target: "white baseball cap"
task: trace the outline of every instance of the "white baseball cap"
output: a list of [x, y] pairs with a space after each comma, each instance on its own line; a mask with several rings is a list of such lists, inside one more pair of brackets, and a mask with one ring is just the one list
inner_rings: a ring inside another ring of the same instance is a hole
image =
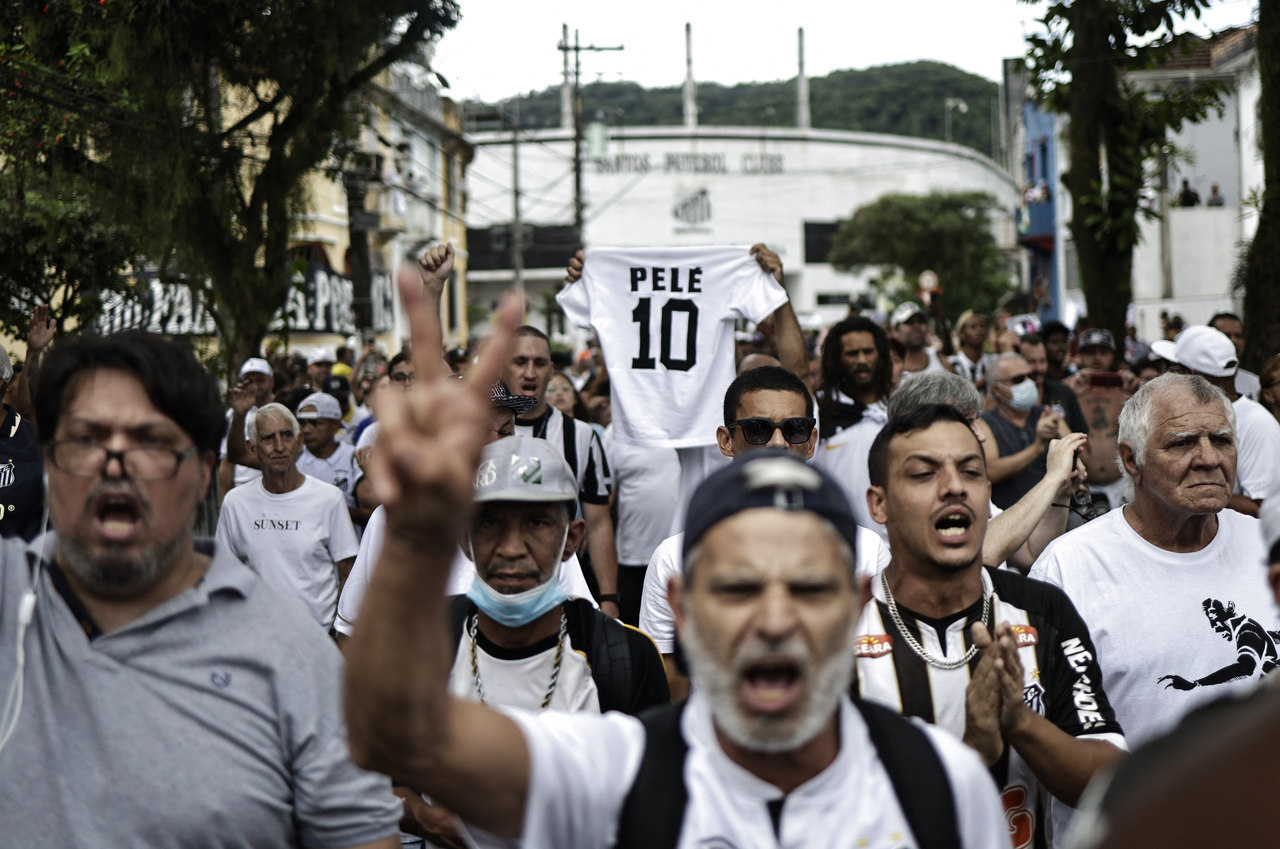
[[250, 374], [261, 374], [274, 377], [274, 372], [267, 360], [260, 358], [254, 357], [246, 359], [240, 369], [239, 374], [242, 378]]
[[336, 362], [336, 356], [331, 348], [320, 347], [313, 350], [307, 361], [309, 366], [310, 365], [326, 362], [332, 364]]
[[[330, 419], [335, 420], [341, 420], [342, 416], [339, 402], [331, 395], [321, 392], [316, 392], [309, 395], [299, 404], [296, 416], [298, 420]], [[315, 410], [304, 412], [303, 408], [312, 406]]]
[[1151, 350], [1160, 357], [1203, 375], [1215, 377], [1231, 377], [1237, 372], [1238, 360], [1234, 344], [1226, 335], [1215, 329], [1204, 325], [1194, 325], [1183, 330], [1174, 341], [1158, 340], [1152, 343]]

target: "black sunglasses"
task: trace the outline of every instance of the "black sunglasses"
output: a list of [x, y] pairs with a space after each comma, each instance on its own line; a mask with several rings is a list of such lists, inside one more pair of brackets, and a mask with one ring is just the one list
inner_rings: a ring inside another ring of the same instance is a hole
[[794, 417], [778, 422], [762, 417], [754, 417], [739, 420], [729, 425], [730, 430], [735, 427], [739, 428], [744, 439], [751, 444], [760, 445], [768, 443], [776, 429], [780, 429], [785, 440], [791, 444], [801, 444], [808, 441], [815, 425], [815, 419], [810, 417]]
[[1030, 378], [1030, 374], [1023, 374], [1013, 378], [1003, 378], [999, 379], [999, 382], [1015, 385], [1019, 384]]

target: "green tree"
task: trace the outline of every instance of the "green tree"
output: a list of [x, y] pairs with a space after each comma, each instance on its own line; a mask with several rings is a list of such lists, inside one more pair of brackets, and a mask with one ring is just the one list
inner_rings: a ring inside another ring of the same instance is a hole
[[889, 194], [856, 210], [835, 235], [828, 259], [838, 271], [857, 271], [868, 267], [897, 268], [912, 282], [925, 270], [934, 270], [945, 293], [944, 309], [952, 322], [968, 307], [989, 312], [1011, 288], [1008, 264], [996, 244], [991, 225], [991, 212], [997, 208], [993, 196], [979, 192], [933, 193], [926, 195]]
[[[999, 96], [996, 83], [940, 62], [922, 61], [855, 70], [841, 70], [810, 79], [810, 106], [812, 127], [944, 139], [946, 98], [962, 98], [971, 109], [967, 114], [953, 113], [952, 140], [988, 155], [992, 149], [990, 109]], [[793, 80], [743, 83], [729, 86], [707, 81], [698, 83], [699, 124], [705, 126], [796, 127], [796, 84]], [[683, 122], [683, 90], [680, 86], [646, 89], [633, 82], [597, 82], [583, 85], [583, 112], [585, 121], [603, 120], [613, 126], [680, 126]], [[560, 88], [551, 87], [522, 96], [519, 105], [521, 125], [530, 128], [560, 126]]]
[[1280, 267], [1280, 117], [1280, 7], [1265, 1], [1259, 4], [1256, 49], [1261, 88], [1258, 111], [1263, 150], [1264, 172], [1267, 178], [1262, 195], [1262, 203], [1258, 226], [1237, 276], [1237, 290], [1243, 294], [1246, 341], [1244, 366], [1257, 372], [1268, 355], [1280, 350], [1280, 287], [1275, 284], [1276, 269]]
[[0, 331], [16, 339], [25, 338], [31, 313], [40, 304], [58, 304], [55, 317], [59, 334], [91, 323], [98, 313], [100, 291], [122, 289], [120, 274], [132, 257], [132, 238], [118, 226], [101, 216], [82, 191], [70, 190], [75, 178], [64, 176], [55, 180], [45, 168], [26, 172], [22, 160], [5, 160], [0, 180]]
[[47, 3], [9, 4], [2, 12], [7, 40], [0, 48], [0, 83], [11, 109], [0, 153], [49, 171], [54, 196], [67, 187], [58, 177], [73, 173], [104, 221], [117, 222], [133, 235], [137, 252], [159, 266], [162, 278], [189, 287], [208, 306], [228, 361], [234, 364], [256, 351], [292, 286], [292, 265], [287, 255], [292, 221], [302, 207], [304, 178], [326, 162], [360, 122], [351, 107], [353, 95], [394, 62], [415, 57], [426, 39], [457, 23], [454, 0], [167, 0], [163, 4], [147, 0], [51, 0]]
[[1073, 213], [1069, 227], [1076, 250], [1082, 286], [1090, 319], [1119, 338], [1124, 337], [1125, 311], [1132, 298], [1132, 255], [1139, 236], [1138, 208], [1145, 162], [1157, 158], [1170, 130], [1177, 131], [1186, 122], [1199, 121], [1220, 104], [1221, 83], [1205, 82], [1185, 87], [1145, 92], [1126, 79], [1125, 73], [1153, 68], [1193, 44], [1197, 37], [1175, 31], [1179, 18], [1198, 15], [1212, 0], [1063, 0], [1049, 4], [1042, 19], [1046, 33], [1028, 37], [1032, 78], [1043, 104], [1066, 117], [1067, 169], [1062, 179], [1072, 198]]

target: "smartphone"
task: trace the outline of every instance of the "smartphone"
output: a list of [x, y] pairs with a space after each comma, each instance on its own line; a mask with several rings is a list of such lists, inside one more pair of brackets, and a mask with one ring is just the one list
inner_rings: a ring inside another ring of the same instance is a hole
[[1098, 387], [1113, 387], [1118, 388], [1123, 387], [1123, 379], [1120, 374], [1112, 372], [1093, 372], [1090, 376], [1090, 385]]

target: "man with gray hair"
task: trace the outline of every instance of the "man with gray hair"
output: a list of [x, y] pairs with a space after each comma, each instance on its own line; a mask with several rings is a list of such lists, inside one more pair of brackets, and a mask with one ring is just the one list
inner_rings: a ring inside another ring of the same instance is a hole
[[247, 421], [247, 448], [253, 453], [263, 473], [258, 482], [234, 488], [224, 500], [216, 534], [217, 540], [280, 592], [303, 600], [326, 631], [333, 624], [340, 585], [346, 579], [358, 551], [358, 542], [347, 509], [346, 498], [338, 488], [299, 471], [296, 464], [302, 447], [297, 419], [285, 406], [272, 402], [258, 409]]
[[1257, 566], [1264, 556], [1257, 520], [1226, 508], [1235, 483], [1237, 454], [1234, 410], [1222, 392], [1198, 375], [1167, 374], [1145, 383], [1126, 403], [1119, 417], [1118, 463], [1133, 487], [1133, 501], [1052, 542], [1033, 567], [1030, 575], [1065, 589], [1091, 630], [1115, 713], [1131, 741], [1140, 743], [1162, 733], [1191, 710], [1215, 698], [1249, 686], [1268, 668], [1266, 648], [1252, 644], [1244, 631], [1220, 627], [1205, 611], [1232, 608], [1238, 618], [1257, 622], [1263, 631], [1275, 631], [1280, 625], [1273, 599]]

